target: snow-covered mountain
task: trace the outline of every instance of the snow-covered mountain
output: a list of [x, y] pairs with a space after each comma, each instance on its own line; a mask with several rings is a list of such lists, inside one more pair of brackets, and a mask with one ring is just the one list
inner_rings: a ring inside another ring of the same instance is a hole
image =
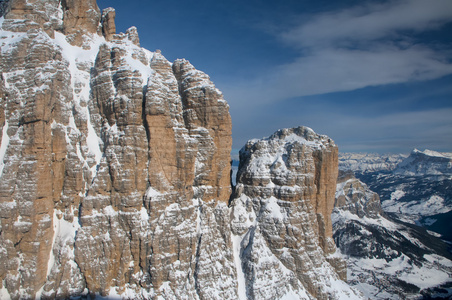
[[361, 291], [370, 299], [414, 299], [434, 297], [438, 299], [449, 299], [452, 295], [452, 265], [451, 256], [447, 249], [447, 245], [437, 237], [419, 227], [400, 222], [383, 213], [379, 201], [378, 195], [370, 190], [367, 185], [357, 179], [351, 173], [343, 173], [338, 179], [335, 208], [332, 215], [334, 238], [340, 252], [347, 261], [349, 283]]
[[421, 151], [417, 150], [413, 150], [409, 157], [399, 163], [390, 171], [368, 172], [365, 170], [361, 172], [356, 170], [355, 175], [364, 182], [381, 197], [382, 207], [385, 212], [390, 213], [396, 218], [404, 221], [423, 226], [438, 233], [442, 234], [445, 239], [452, 242], [452, 227], [449, 220], [452, 215], [452, 200], [451, 153], [441, 153], [429, 150]]
[[407, 156], [403, 154], [386, 154], [364, 153], [339, 153], [339, 169], [344, 171], [349, 170], [360, 173], [365, 173], [385, 171], [392, 171], [400, 162], [404, 160]]
[[442, 153], [434, 151], [429, 150], [421, 151], [414, 149], [411, 153], [409, 157], [400, 162], [393, 171], [394, 174], [408, 176], [416, 176], [439, 175], [452, 176], [452, 153]]

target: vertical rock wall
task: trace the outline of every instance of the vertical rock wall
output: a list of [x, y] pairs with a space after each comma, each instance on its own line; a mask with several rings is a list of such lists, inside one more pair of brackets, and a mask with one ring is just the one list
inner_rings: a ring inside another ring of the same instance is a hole
[[94, 1], [28, 1], [11, 0], [7, 5], [2, 34], [0, 64], [1, 77], [0, 88], [1, 175], [0, 188], [0, 288], [13, 299], [38, 297], [59, 298], [86, 294], [119, 295], [126, 297], [151, 298], [161, 295], [166, 299], [216, 299], [235, 298], [237, 285], [232, 251], [228, 202], [231, 191], [230, 178], [231, 123], [227, 104], [207, 75], [195, 69], [188, 61], [180, 60], [171, 65], [160, 53], [153, 53], [140, 48], [136, 29], [128, 30], [126, 34], [115, 34], [112, 10], [106, 12], [101, 26], [101, 15]]
[[332, 299], [343, 297], [358, 297], [347, 286], [338, 284], [333, 289], [331, 283], [340, 282], [339, 273], [344, 275], [345, 265], [341, 259], [334, 256], [336, 250], [332, 239], [331, 214], [333, 207], [337, 173], [337, 147], [329, 137], [319, 135], [307, 127], [297, 128], [280, 130], [266, 139], [249, 141], [240, 152], [240, 164], [237, 176], [237, 184], [233, 202], [233, 214], [232, 227], [235, 238], [236, 255], [240, 256], [240, 264], [237, 268], [243, 272], [243, 293], [250, 299], [277, 299], [285, 297]]
[[332, 299], [355, 295], [338, 277], [337, 271], [343, 276], [344, 264], [334, 253], [335, 248], [331, 238], [331, 215], [337, 174], [337, 148], [331, 140], [304, 127], [279, 131], [268, 139], [251, 141], [243, 148], [235, 198], [229, 203], [231, 195], [230, 173], [231, 121], [227, 103], [206, 74], [196, 69], [185, 59], [169, 63], [158, 50], [154, 53], [140, 48], [137, 30], [133, 27], [124, 33], [116, 34], [114, 9], [108, 8], [101, 13], [94, 0], [8, 0], [1, 8], [0, 64], [0, 295], [14, 299], [43, 298], [65, 298], [91, 295], [140, 299], [275, 299], [285, 297]]

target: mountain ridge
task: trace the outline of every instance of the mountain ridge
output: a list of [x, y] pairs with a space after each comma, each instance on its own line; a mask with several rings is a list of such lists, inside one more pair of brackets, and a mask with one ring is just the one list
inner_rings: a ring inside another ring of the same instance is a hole
[[[278, 175], [267, 179], [243, 165], [233, 199], [230, 174], [231, 122], [228, 104], [208, 76], [182, 58], [170, 63], [159, 51], [152, 52], [140, 47], [138, 33], [134, 26], [124, 33], [116, 33], [114, 9], [99, 10], [95, 0], [10, 0], [5, 2], [0, 34], [0, 135], [1, 177], [0, 186], [0, 297], [7, 299], [38, 298], [102, 297], [152, 299], [291, 299], [337, 299], [349, 296], [360, 300], [360, 295], [343, 281], [345, 265], [335, 254], [330, 215], [332, 209], [337, 168], [337, 148], [332, 140], [304, 127], [278, 131], [270, 140], [249, 142], [249, 147], [256, 150], [267, 143], [281, 146], [286, 154], [262, 169]], [[280, 187], [273, 187], [274, 197], [268, 200], [260, 186], [262, 180], [275, 182]], [[283, 237], [281, 229], [290, 231], [286, 247], [281, 248]], [[254, 215], [260, 218], [250, 227], [242, 221]], [[304, 217], [313, 222], [299, 222], [292, 214]], [[285, 202], [292, 199], [285, 210], [288, 218], [282, 218]], [[276, 283], [271, 280], [273, 275], [283, 276]], [[259, 209], [268, 207], [270, 214]]]

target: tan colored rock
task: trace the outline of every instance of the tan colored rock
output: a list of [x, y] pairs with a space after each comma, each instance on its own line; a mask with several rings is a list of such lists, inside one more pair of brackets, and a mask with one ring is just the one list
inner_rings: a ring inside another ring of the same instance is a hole
[[140, 46], [140, 42], [137, 28], [134, 26], [130, 28], [126, 31], [127, 38], [135, 45], [138, 46]]
[[97, 5], [96, 0], [64, 0], [61, 2], [63, 10], [63, 26], [62, 31], [66, 36], [66, 38], [72, 45], [88, 47], [86, 39], [88, 35], [101, 34], [101, 29], [100, 25], [101, 17], [101, 13]]
[[[13, 299], [38, 297], [59, 298], [81, 295], [85, 290], [107, 296], [113, 287], [116, 293], [135, 293], [144, 299], [158, 294], [176, 298], [212, 299], [236, 297], [235, 270], [231, 248], [228, 201], [230, 190], [229, 180], [230, 120], [227, 104], [205, 74], [197, 71], [186, 61], [177, 62], [185, 65], [179, 69], [180, 83], [171, 65], [161, 54], [152, 55], [138, 47], [133, 30], [99, 47], [96, 61], [86, 61], [79, 57], [66, 61], [60, 47], [38, 27], [27, 31], [23, 39], [3, 52], [0, 63], [2, 73], [1, 96], [1, 123], [9, 137], [1, 140], [8, 143], [0, 185], [0, 218], [1, 234], [0, 257], [6, 259], [0, 265], [0, 280]], [[181, 96], [185, 89], [198, 90], [201, 97], [187, 96], [192, 106], [186, 108]], [[192, 110], [204, 119], [202, 123], [191, 124], [183, 115]], [[183, 82], [203, 82], [202, 86], [191, 85], [185, 87]], [[140, 63], [145, 75], [134, 69]], [[229, 147], [218, 155], [217, 147]], [[227, 168], [219, 170], [217, 164]]]
[[29, 1], [25, 0], [8, 0], [4, 8], [6, 22], [2, 26], [6, 30], [25, 32], [30, 29], [35, 28], [40, 28], [46, 32], [53, 39], [55, 30], [61, 30], [62, 24], [62, 20], [55, 17], [60, 10], [60, 1], [56, 0], [50, 0], [46, 1], [42, 0]]
[[[338, 166], [338, 150], [333, 141], [326, 136], [319, 135], [306, 126], [290, 129], [281, 129], [267, 139], [249, 141], [240, 152], [240, 164], [237, 176], [237, 186], [232, 204], [233, 208], [232, 228], [236, 241], [235, 247], [240, 249], [241, 266], [244, 273], [247, 293], [251, 299], [277, 299], [292, 291], [301, 298], [326, 299], [337, 299], [336, 295], [327, 289], [328, 283], [345, 278], [346, 268], [344, 261], [333, 255], [336, 249], [332, 239], [331, 214], [333, 208]], [[355, 295], [352, 290], [345, 288], [341, 293]]]
[[370, 190], [367, 185], [355, 177], [353, 172], [349, 171], [349, 172], [340, 171], [337, 182], [337, 190], [335, 198], [335, 207], [342, 210], [347, 210], [361, 218], [365, 217], [372, 218], [376, 218], [382, 215], [383, 211], [381, 207], [381, 203], [378, 194]]
[[116, 33], [116, 29], [115, 20], [116, 13], [114, 9], [110, 7], [111, 8], [107, 8], [102, 11], [102, 19], [101, 17], [102, 31], [103, 35], [107, 41], [109, 41], [113, 39], [113, 35], [117, 34]]

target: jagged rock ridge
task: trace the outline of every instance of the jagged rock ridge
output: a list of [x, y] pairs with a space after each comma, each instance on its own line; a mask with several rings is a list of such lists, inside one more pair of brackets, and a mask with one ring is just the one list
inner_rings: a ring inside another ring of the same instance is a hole
[[0, 286], [13, 299], [35, 297], [59, 298], [87, 294], [116, 295], [150, 298], [161, 295], [166, 299], [186, 297], [194, 299], [235, 298], [236, 292], [235, 268], [233, 262], [227, 203], [231, 192], [229, 175], [230, 171], [231, 125], [227, 104], [207, 75], [195, 69], [188, 61], [179, 60], [171, 64], [159, 53], [153, 53], [139, 47], [139, 40], [135, 27], [122, 34], [114, 33], [114, 10], [108, 9], [102, 16], [95, 1], [11, 1], [7, 3], [1, 42], [1, 149], [0, 216], [1, 220], [0, 251]]

